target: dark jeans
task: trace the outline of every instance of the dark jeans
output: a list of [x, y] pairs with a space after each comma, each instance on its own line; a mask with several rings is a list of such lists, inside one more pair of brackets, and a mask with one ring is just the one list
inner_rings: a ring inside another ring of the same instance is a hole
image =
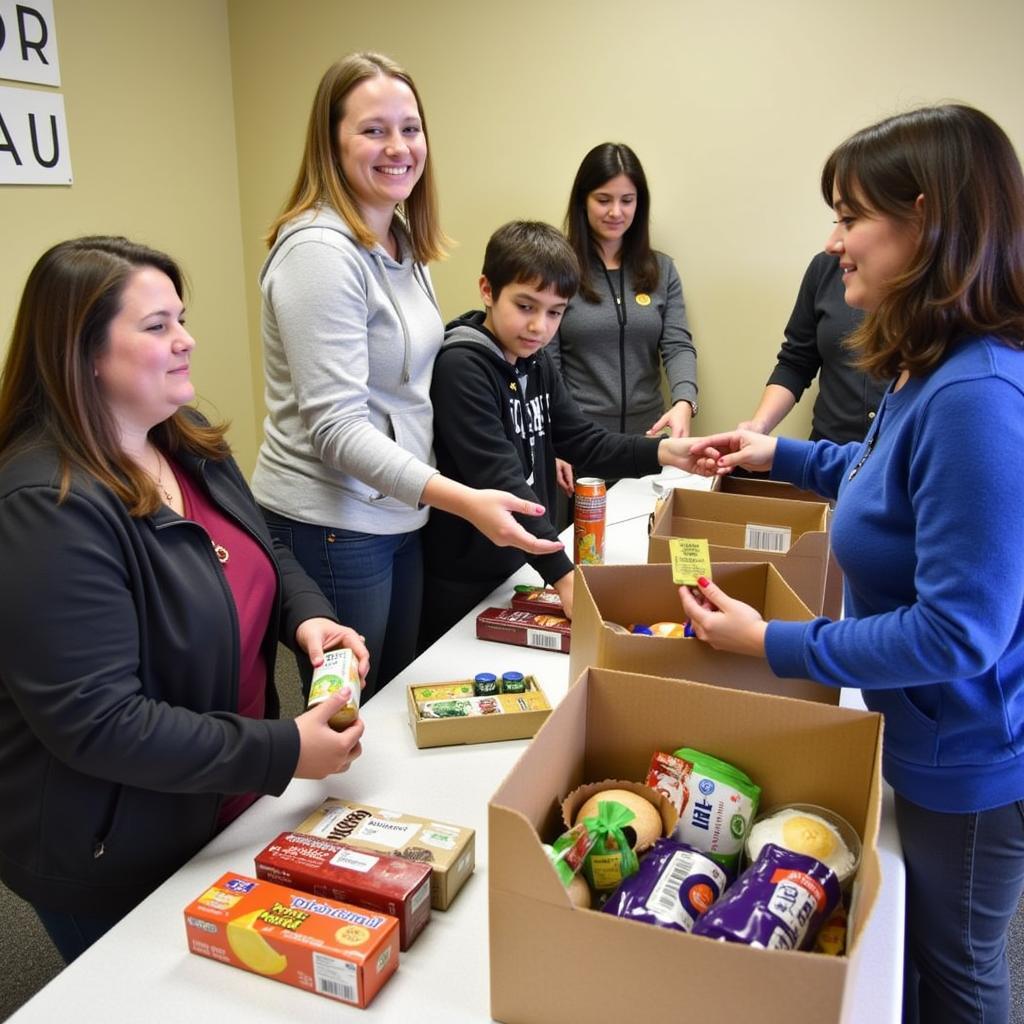
[[418, 652], [424, 651], [436, 641], [490, 593], [503, 582], [506, 577], [500, 577], [488, 582], [449, 581], [427, 574], [424, 588], [424, 603], [419, 632]]
[[1024, 883], [1024, 800], [978, 813], [948, 814], [923, 809], [896, 794], [896, 818], [906, 865], [907, 887], [907, 952], [904, 994], [904, 1024], [1006, 1024], [1009, 1018], [1009, 981], [1006, 957], [1007, 927], [1017, 909]]
[[66, 963], [70, 963], [75, 959], [119, 921], [122, 916], [93, 916], [43, 909], [33, 904], [33, 909], [59, 953]]
[[[263, 509], [270, 533], [292, 550], [300, 564], [333, 604], [339, 621], [363, 634], [370, 656], [370, 669], [360, 702], [364, 704], [415, 658], [422, 598], [423, 572], [419, 531], [393, 535], [374, 535], [302, 523]], [[308, 694], [310, 667], [299, 658], [299, 666], [304, 688]]]

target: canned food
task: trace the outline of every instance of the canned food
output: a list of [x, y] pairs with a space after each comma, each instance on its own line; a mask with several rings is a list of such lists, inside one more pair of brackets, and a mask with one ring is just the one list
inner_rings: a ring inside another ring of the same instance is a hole
[[605, 527], [607, 496], [606, 485], [604, 479], [585, 477], [577, 480], [575, 485], [574, 528], [574, 563], [581, 565], [604, 563], [605, 541]]

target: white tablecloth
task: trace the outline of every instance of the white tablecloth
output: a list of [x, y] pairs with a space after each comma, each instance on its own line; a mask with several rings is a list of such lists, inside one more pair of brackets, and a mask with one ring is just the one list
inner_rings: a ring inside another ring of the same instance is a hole
[[[364, 754], [348, 773], [320, 782], [296, 779], [280, 798], [263, 797], [113, 929], [10, 1018], [16, 1024], [48, 1024], [65, 1018], [76, 1022], [145, 1021], [149, 1024], [237, 1020], [251, 1024], [332, 1021], [360, 1012], [376, 1020], [454, 1023], [489, 1020], [487, 905], [487, 802], [528, 741], [519, 741], [417, 750], [405, 715], [408, 683], [463, 679], [482, 671], [519, 670], [535, 674], [553, 703], [560, 701], [569, 686], [567, 655], [476, 640], [473, 611], [383, 690], [365, 708]], [[294, 826], [329, 795], [476, 828], [476, 871], [447, 912], [434, 911], [430, 925], [402, 957], [400, 968], [367, 1010], [360, 1010], [190, 954], [185, 943], [183, 908], [227, 870], [253, 874], [253, 856], [278, 834]], [[880, 840], [883, 882], [878, 903], [866, 929], [860, 975], [855, 980], [855, 1021], [898, 1024], [900, 1017], [904, 875], [891, 811], [891, 794], [886, 795]], [[606, 561], [646, 561], [646, 524], [654, 502], [652, 479], [619, 482], [609, 493]], [[516, 582], [537, 582], [536, 575], [524, 568], [481, 605], [507, 605]], [[686, 486], [705, 487], [706, 481], [668, 470], [660, 479]], [[843, 705], [861, 706], [858, 693], [843, 692]]]

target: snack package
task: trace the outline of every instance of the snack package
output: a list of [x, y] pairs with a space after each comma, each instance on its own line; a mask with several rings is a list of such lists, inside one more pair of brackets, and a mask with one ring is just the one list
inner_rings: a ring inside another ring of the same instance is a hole
[[584, 862], [584, 873], [588, 882], [593, 889], [600, 892], [614, 890], [623, 879], [635, 873], [638, 868], [638, 859], [622, 830], [634, 820], [635, 814], [623, 805], [612, 800], [599, 802], [597, 816], [583, 818], [583, 824], [594, 839], [593, 847]]
[[688, 782], [693, 769], [693, 763], [671, 754], [656, 752], [652, 757], [650, 767], [645, 781], [646, 785], [662, 793], [669, 799], [681, 817], [689, 797]]
[[707, 854], [719, 863], [733, 871], [737, 869], [739, 856], [757, 810], [761, 790], [747, 775], [733, 765], [691, 748], [679, 748], [673, 755], [693, 764], [688, 785], [689, 798], [674, 833], [675, 838]]
[[522, 611], [537, 613], [545, 613], [564, 617], [564, 611], [559, 594], [552, 588], [535, 587], [529, 585], [521, 584], [515, 586], [514, 591], [510, 604], [512, 609]]
[[358, 664], [354, 653], [347, 648], [325, 651], [323, 664], [313, 672], [307, 708], [312, 708], [343, 688], [348, 687], [350, 696], [346, 704], [331, 717], [328, 724], [337, 731], [341, 731], [348, 727], [358, 716], [361, 694], [361, 683], [358, 673]]
[[567, 886], [582, 868], [586, 858], [594, 845], [596, 836], [588, 830], [585, 824], [581, 822], [558, 837], [549, 849], [549, 856], [563, 884]]
[[419, 704], [423, 702], [467, 698], [477, 695], [472, 681], [463, 681], [462, 682], [427, 684], [415, 686], [412, 689], [414, 700]]
[[430, 719], [484, 716], [528, 711], [549, 710], [550, 706], [544, 695], [536, 690], [515, 694], [501, 694], [485, 697], [472, 697], [446, 700], [426, 701], [418, 705], [421, 718]]
[[847, 910], [841, 901], [818, 933], [813, 949], [817, 953], [838, 956], [844, 953], [846, 943], [847, 925]]
[[401, 950], [406, 951], [431, 918], [431, 869], [429, 865], [394, 856], [353, 849], [340, 843], [300, 833], [282, 833], [255, 857], [256, 877], [392, 915], [399, 920]]
[[186, 931], [190, 952], [360, 1007], [366, 1007], [399, 965], [399, 923], [393, 916], [229, 872], [216, 881], [185, 909]]
[[769, 843], [764, 846], [756, 862], [746, 870], [724, 896], [695, 922], [692, 934], [764, 948], [786, 950], [810, 948], [824, 922], [839, 903], [841, 894], [838, 879], [832, 870], [813, 858], [794, 853]]
[[705, 855], [671, 838], [658, 840], [641, 862], [637, 873], [624, 880], [601, 909], [607, 913], [680, 931], [691, 931], [696, 919], [710, 908], [733, 880], [732, 874]]

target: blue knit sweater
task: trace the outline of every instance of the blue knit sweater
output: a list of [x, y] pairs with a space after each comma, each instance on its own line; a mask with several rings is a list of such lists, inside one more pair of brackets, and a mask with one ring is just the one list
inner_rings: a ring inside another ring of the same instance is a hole
[[781, 677], [807, 677], [826, 684], [862, 688], [867, 706], [885, 716], [884, 774], [895, 790], [922, 807], [945, 812], [978, 811], [1024, 798], [1024, 478], [1019, 461], [1024, 453], [1024, 353], [989, 339], [975, 339], [958, 346], [935, 371], [887, 394], [866, 442], [841, 445], [779, 440], [772, 476], [838, 499], [831, 536], [837, 558], [845, 573], [845, 620], [769, 623], [765, 647], [772, 670]]

